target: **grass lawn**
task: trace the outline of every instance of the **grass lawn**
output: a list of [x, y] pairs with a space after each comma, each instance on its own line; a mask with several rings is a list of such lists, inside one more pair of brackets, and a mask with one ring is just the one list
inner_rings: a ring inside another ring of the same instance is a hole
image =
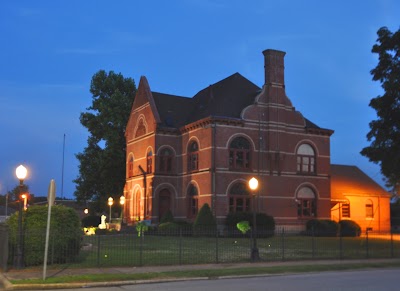
[[[241, 237], [232, 238], [222, 237], [165, 236], [146, 235], [140, 238], [132, 234], [119, 235], [85, 236], [84, 241], [85, 248], [81, 250], [80, 255], [72, 264], [73, 267], [100, 267], [123, 266], [167, 265], [188, 264], [223, 263], [248, 262], [250, 258], [250, 250], [252, 242], [251, 238]], [[400, 240], [392, 241], [380, 238], [350, 237], [343, 238], [333, 237], [314, 237], [294, 235], [290, 236], [277, 235], [273, 237], [257, 239], [260, 257], [265, 261], [303, 260], [322, 259], [349, 259], [382, 258], [400, 257]]]

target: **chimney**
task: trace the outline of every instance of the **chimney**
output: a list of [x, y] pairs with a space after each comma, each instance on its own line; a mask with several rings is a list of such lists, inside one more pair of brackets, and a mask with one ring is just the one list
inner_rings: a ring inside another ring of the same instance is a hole
[[265, 85], [272, 85], [283, 88], [285, 87], [284, 80], [284, 57], [286, 53], [282, 51], [268, 49], [263, 51], [264, 58], [265, 78]]

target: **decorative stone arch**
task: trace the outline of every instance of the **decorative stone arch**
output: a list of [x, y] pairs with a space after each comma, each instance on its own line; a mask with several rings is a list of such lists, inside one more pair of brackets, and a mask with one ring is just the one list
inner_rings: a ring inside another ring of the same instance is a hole
[[129, 210], [128, 218], [129, 216], [131, 222], [135, 223], [136, 221], [141, 219], [142, 201], [143, 192], [140, 186], [141, 185], [135, 184], [133, 188], [129, 191], [129, 205], [128, 212]]
[[191, 180], [188, 184], [185, 191], [186, 205], [187, 209], [186, 210], [188, 219], [195, 219], [197, 215], [198, 211], [198, 201], [200, 194], [200, 189], [198, 184], [195, 180]]
[[247, 139], [250, 143], [252, 147], [252, 151], [255, 151], [256, 149], [256, 148], [255, 144], [253, 140], [249, 135], [242, 133], [238, 133], [234, 134], [229, 137], [225, 146], [228, 150], [231, 143], [235, 138], [239, 137], [243, 137]]
[[[162, 173], [173, 173], [176, 168], [176, 152], [174, 148], [168, 145], [162, 145], [158, 150], [156, 155], [157, 163], [156, 162], [157, 167], [156, 171], [158, 171]], [[165, 151], [170, 151], [172, 155], [167, 155]]]
[[148, 173], [152, 173], [153, 171], [154, 155], [154, 151], [152, 147], [153, 146], [148, 146], [146, 150], [145, 157], [146, 155], [146, 172]]
[[137, 119], [136, 125], [134, 131], [134, 138], [138, 138], [146, 134], [148, 130], [147, 130], [148, 128], [146, 120], [144, 115], [142, 114], [141, 113]]
[[306, 144], [308, 144], [314, 151], [315, 156], [319, 156], [319, 153], [318, 148], [314, 142], [308, 139], [305, 139], [298, 142], [297, 143], [294, 149], [294, 154], [298, 154], [297, 153], [301, 145]]
[[316, 187], [309, 183], [303, 183], [297, 187], [295, 194], [295, 200], [297, 204], [297, 213], [298, 217], [303, 219], [306, 218], [310, 218], [317, 217], [317, 202], [319, 195]]
[[229, 184], [226, 191], [226, 195], [228, 199], [228, 208], [229, 212], [247, 212], [251, 210], [251, 192], [248, 186], [248, 181], [241, 179], [236, 179]]

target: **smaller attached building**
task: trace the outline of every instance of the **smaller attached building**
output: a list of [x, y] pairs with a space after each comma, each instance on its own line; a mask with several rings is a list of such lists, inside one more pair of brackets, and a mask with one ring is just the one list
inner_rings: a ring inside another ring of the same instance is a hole
[[390, 231], [390, 194], [357, 167], [348, 165], [337, 165], [333, 164], [330, 169], [331, 173], [331, 219], [336, 221], [348, 219], [356, 222], [360, 225], [362, 232], [369, 231]]

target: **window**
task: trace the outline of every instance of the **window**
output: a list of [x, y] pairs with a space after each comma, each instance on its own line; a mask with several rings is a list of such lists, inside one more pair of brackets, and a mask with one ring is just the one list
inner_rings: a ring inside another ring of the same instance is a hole
[[196, 187], [192, 184], [189, 187], [187, 195], [188, 207], [188, 218], [194, 218], [197, 216], [198, 210], [198, 192]]
[[350, 218], [350, 204], [348, 203], [343, 203], [342, 206], [342, 218]]
[[250, 147], [250, 143], [246, 138], [242, 137], [237, 137], [230, 143], [229, 150], [229, 165], [230, 169], [245, 170], [251, 169], [250, 168], [250, 156], [251, 152]]
[[193, 171], [198, 170], [198, 150], [199, 150], [197, 142], [193, 141], [189, 144], [188, 153], [188, 171]]
[[172, 162], [173, 154], [172, 150], [168, 148], [164, 148], [164, 149], [160, 151], [159, 158], [159, 171], [165, 173], [170, 173], [172, 170]]
[[249, 192], [245, 183], [240, 182], [233, 185], [229, 192], [229, 212], [246, 212], [250, 211], [251, 196], [250, 196]]
[[132, 177], [133, 175], [133, 156], [130, 156], [128, 163], [128, 177]]
[[298, 173], [309, 174], [314, 174], [316, 171], [315, 158], [315, 154], [314, 150], [310, 145], [306, 144], [303, 144], [298, 148], [297, 153], [297, 171]]
[[316, 217], [316, 201], [314, 192], [311, 188], [307, 187], [303, 187], [298, 191], [296, 200], [298, 206], [297, 211], [298, 217], [301, 218]]
[[152, 151], [149, 151], [147, 154], [147, 173], [152, 173]]
[[146, 132], [146, 128], [144, 124], [143, 119], [140, 119], [138, 126], [136, 131], [135, 138], [137, 138], [145, 134]]
[[374, 217], [373, 208], [373, 204], [371, 200], [368, 200], [365, 205], [366, 214], [366, 218], [372, 218]]

